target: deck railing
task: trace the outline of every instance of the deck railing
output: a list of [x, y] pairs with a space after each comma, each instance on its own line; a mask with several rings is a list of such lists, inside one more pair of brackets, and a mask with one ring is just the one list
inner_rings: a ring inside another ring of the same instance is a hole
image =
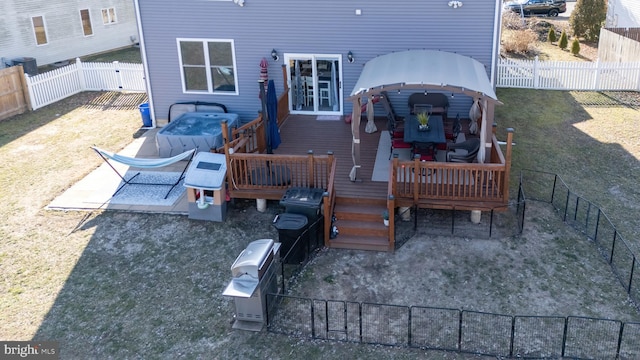
[[[222, 132], [224, 139], [224, 146], [216, 150], [226, 154], [227, 163], [228, 189], [230, 197], [235, 198], [263, 199], [280, 200], [287, 190], [292, 187], [303, 187], [324, 189], [323, 210], [324, 214], [333, 214], [336, 196], [334, 186], [336, 163], [332, 152], [325, 155], [315, 155], [310, 150], [307, 155], [284, 155], [264, 154], [266, 147], [265, 127], [261, 113], [257, 118], [233, 130], [231, 138], [227, 138], [228, 131], [227, 122], [222, 122]], [[289, 115], [288, 106], [288, 90], [285, 84], [285, 90], [278, 100], [278, 114], [277, 121], [279, 127]], [[325, 216], [323, 225], [324, 231], [324, 244], [328, 245], [332, 222], [332, 216]]]
[[[418, 157], [412, 161], [401, 161], [395, 156], [391, 167], [389, 193], [394, 206], [405, 207], [409, 206], [479, 210], [488, 210], [506, 206], [508, 202], [509, 169], [510, 165], [503, 154], [494, 135], [491, 150], [488, 154], [488, 163], [460, 163], [419, 161]], [[512, 132], [508, 132], [508, 152], [510, 152], [510, 145], [512, 138]]]
[[[287, 189], [291, 187], [303, 187], [328, 189], [334, 157], [331, 153], [327, 155], [314, 155], [312, 151], [305, 155], [291, 155], [257, 154], [235, 153], [230, 155], [228, 170], [229, 180], [231, 187], [232, 197], [242, 197], [242, 190], [254, 191], [259, 190], [265, 191], [265, 196], [258, 196], [258, 198], [269, 198], [269, 192], [275, 192]], [[233, 196], [233, 191], [239, 191], [237, 196]], [[247, 198], [255, 198], [253, 195]]]

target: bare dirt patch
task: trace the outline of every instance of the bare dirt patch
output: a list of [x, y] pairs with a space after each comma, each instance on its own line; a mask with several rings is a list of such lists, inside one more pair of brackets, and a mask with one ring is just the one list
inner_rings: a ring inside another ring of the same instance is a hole
[[[627, 321], [640, 319], [640, 315], [621, 285], [614, 279], [608, 264], [602, 259], [592, 242], [565, 225], [546, 204], [528, 202], [527, 207], [527, 221], [523, 236], [485, 239], [442, 236], [432, 237], [420, 231], [394, 253], [376, 253], [331, 249], [324, 249], [302, 273], [292, 294], [305, 297], [412, 306], [443, 307], [515, 315], [568, 315], [618, 319]], [[426, 229], [429, 225], [422, 222], [418, 228]]]

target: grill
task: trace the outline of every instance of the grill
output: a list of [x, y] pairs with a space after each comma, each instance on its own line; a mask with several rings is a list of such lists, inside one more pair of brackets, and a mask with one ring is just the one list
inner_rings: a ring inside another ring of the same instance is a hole
[[260, 239], [252, 242], [240, 253], [231, 267], [232, 278], [222, 295], [232, 297], [235, 302], [235, 321], [232, 328], [255, 331], [260, 331], [266, 321], [267, 311], [267, 293], [277, 293], [278, 289], [275, 263], [279, 257], [280, 243], [276, 243], [271, 239]]

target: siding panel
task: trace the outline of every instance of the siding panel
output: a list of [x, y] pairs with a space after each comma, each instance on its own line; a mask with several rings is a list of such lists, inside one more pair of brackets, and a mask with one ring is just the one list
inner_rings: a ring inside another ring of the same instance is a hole
[[[230, 111], [238, 113], [243, 122], [254, 118], [260, 108], [258, 93], [259, 62], [263, 56], [269, 60], [269, 78], [274, 79], [279, 93], [283, 90], [282, 67], [283, 53], [312, 53], [341, 54], [343, 58], [343, 90], [347, 95], [352, 90], [364, 64], [373, 57], [395, 51], [420, 48], [455, 52], [472, 57], [485, 65], [489, 76], [491, 60], [496, 0], [477, 0], [465, 2], [462, 8], [454, 9], [448, 6], [446, 1], [424, 1], [400, 0], [391, 2], [382, 0], [360, 1], [329, 0], [314, 2], [302, 2], [291, 0], [269, 1], [248, 0], [243, 8], [229, 2], [191, 0], [179, 2], [163, 0], [141, 2], [140, 8], [156, 121], [166, 120], [169, 106], [177, 101], [212, 101], [224, 103]], [[180, 37], [235, 39], [239, 96], [182, 94], [176, 39]], [[463, 109], [470, 100], [462, 98], [453, 102], [453, 112]], [[270, 58], [271, 49], [276, 49], [281, 56], [278, 64]], [[353, 64], [346, 61], [346, 54], [353, 51], [356, 60]], [[345, 102], [345, 113], [351, 112], [350, 103]], [[356, 8], [363, 13], [355, 16]]]

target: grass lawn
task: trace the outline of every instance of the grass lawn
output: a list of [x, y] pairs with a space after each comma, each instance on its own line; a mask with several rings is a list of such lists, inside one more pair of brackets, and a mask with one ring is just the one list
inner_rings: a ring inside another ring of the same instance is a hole
[[[249, 241], [277, 234], [270, 223], [278, 208], [271, 205], [264, 214], [257, 213], [253, 202], [239, 202], [225, 223], [191, 221], [181, 216], [112, 212], [93, 213], [85, 222], [85, 212], [58, 212], [43, 210], [51, 200], [99, 165], [101, 161], [88, 147], [93, 145], [117, 151], [140, 134], [139, 95], [85, 92], [35, 111], [0, 122], [0, 150], [1, 182], [0, 264], [2, 279], [0, 288], [0, 340], [55, 340], [61, 342], [62, 358], [286, 358], [477, 359], [477, 356], [332, 342], [309, 341], [266, 333], [245, 333], [231, 330], [232, 303], [220, 294], [230, 277], [229, 265]], [[498, 96], [505, 105], [497, 107], [498, 137], [503, 140], [505, 127], [515, 128], [513, 171], [515, 179], [520, 168], [538, 169], [559, 173], [574, 190], [601, 205], [627, 239], [637, 245], [638, 238], [640, 193], [635, 186], [640, 174], [640, 150], [637, 132], [638, 110], [616, 104], [603, 95], [566, 92], [499, 89]], [[621, 314], [620, 318], [637, 318], [637, 314]], [[566, 244], [567, 256], [576, 244]], [[543, 218], [533, 222], [546, 227]], [[611, 308], [624, 308], [619, 302]], [[464, 260], [477, 267], [471, 258]]]

